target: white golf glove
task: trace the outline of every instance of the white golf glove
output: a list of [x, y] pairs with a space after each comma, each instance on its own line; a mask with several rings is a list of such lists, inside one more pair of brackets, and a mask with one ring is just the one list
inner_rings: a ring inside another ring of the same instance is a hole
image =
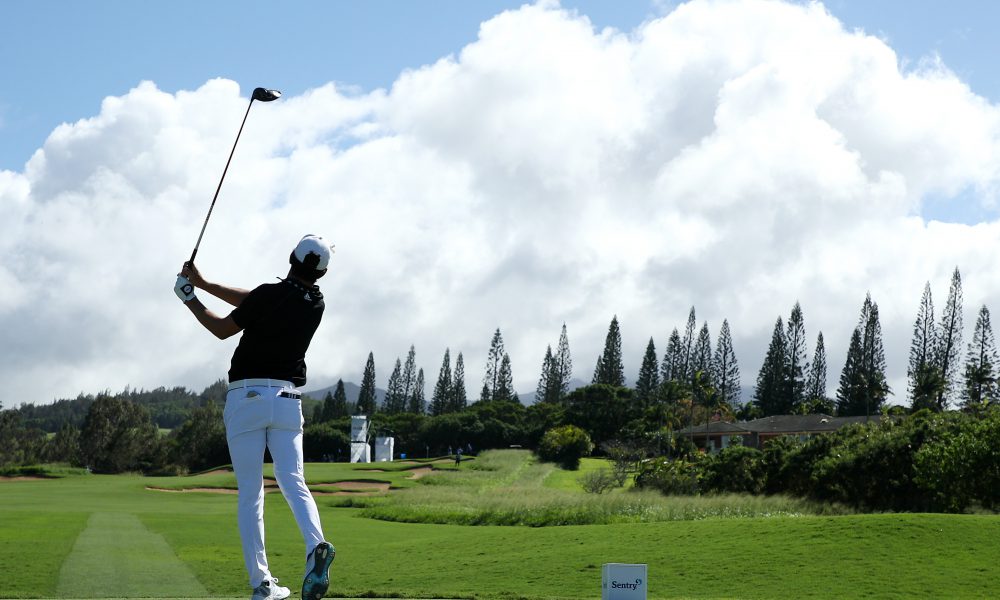
[[194, 291], [194, 286], [186, 276], [178, 275], [174, 288], [175, 293], [179, 299], [186, 303], [196, 297]]

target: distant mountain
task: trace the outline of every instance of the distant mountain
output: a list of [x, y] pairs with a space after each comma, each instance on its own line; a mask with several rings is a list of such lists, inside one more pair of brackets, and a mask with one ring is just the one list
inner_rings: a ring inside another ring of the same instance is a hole
[[[536, 402], [536, 392], [534, 392], [519, 394], [518, 397], [521, 403], [526, 406], [530, 406]], [[569, 382], [569, 387], [568, 391], [571, 392], [578, 388], [589, 385], [587, 382], [573, 377]]]
[[[347, 399], [349, 405], [356, 405], [358, 397], [360, 393], [360, 386], [352, 382], [345, 381], [344, 386]], [[314, 390], [303, 391], [303, 394], [322, 402], [328, 392], [332, 394], [336, 391], [336, 384], [330, 386]], [[376, 387], [376, 401], [378, 405], [382, 406], [385, 396], [385, 390]]]

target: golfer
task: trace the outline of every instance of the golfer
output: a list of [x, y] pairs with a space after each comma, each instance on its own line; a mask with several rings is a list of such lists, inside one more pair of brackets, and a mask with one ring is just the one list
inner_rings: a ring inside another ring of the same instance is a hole
[[[264, 510], [263, 461], [265, 446], [273, 457], [275, 478], [294, 515], [306, 544], [306, 570], [302, 588], [302, 600], [320, 600], [329, 587], [329, 569], [336, 552], [324, 538], [316, 504], [305, 482], [303, 470], [303, 421], [299, 388], [306, 383], [305, 354], [324, 312], [323, 296], [315, 282], [325, 274], [334, 249], [323, 238], [308, 234], [296, 245], [289, 258], [291, 266], [287, 276], [277, 283], [261, 285], [251, 291], [223, 286], [206, 280], [191, 262], [184, 265], [175, 285], [175, 292], [203, 326], [220, 339], [244, 332], [232, 358], [224, 417], [229, 450], [238, 486], [238, 522], [244, 559], [253, 593], [252, 600], [279, 600], [289, 597], [289, 588], [280, 586], [269, 570], [264, 543]], [[193, 293], [197, 287], [236, 307], [227, 317], [221, 317], [208, 310]]]

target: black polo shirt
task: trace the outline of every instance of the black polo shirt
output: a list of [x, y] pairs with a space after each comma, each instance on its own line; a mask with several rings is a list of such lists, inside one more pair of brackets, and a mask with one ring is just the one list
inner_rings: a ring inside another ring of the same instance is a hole
[[243, 331], [239, 344], [233, 355], [228, 376], [230, 382], [253, 378], [277, 379], [290, 381], [298, 387], [306, 384], [305, 353], [320, 322], [325, 306], [322, 294], [317, 286], [307, 286], [294, 281], [283, 280], [278, 283], [261, 285], [250, 292], [241, 304], [229, 314]]

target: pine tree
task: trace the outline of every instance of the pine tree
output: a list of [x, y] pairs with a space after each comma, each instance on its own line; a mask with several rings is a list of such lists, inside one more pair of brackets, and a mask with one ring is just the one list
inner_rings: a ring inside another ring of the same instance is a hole
[[345, 386], [342, 379], [338, 379], [335, 390], [332, 397], [332, 408], [330, 412], [331, 420], [337, 419], [348, 416], [349, 412]]
[[593, 375], [591, 384], [596, 384], [601, 383], [601, 378], [603, 374], [604, 367], [603, 366], [603, 356], [598, 356]]
[[436, 416], [447, 412], [451, 409], [453, 402], [453, 388], [450, 361], [450, 349], [446, 348], [441, 367], [439, 372], [439, 376], [433, 392], [429, 411], [431, 415]]
[[788, 407], [788, 413], [795, 412], [803, 404], [805, 393], [805, 363], [807, 355], [804, 319], [800, 304], [796, 302], [791, 312], [787, 325], [786, 333], [785, 372], [784, 380], [785, 396], [782, 404]]
[[451, 399], [451, 405], [450, 412], [459, 412], [464, 410], [467, 406], [467, 395], [465, 386], [464, 369], [464, 359], [461, 352], [457, 356], [453, 380], [453, 389]]
[[407, 400], [403, 386], [402, 373], [402, 363], [398, 357], [387, 384], [384, 406], [385, 412], [389, 414], [398, 414], [405, 410]]
[[[878, 307], [868, 294], [863, 304], [858, 324], [852, 337], [837, 396], [837, 410], [839, 416], [868, 416], [879, 413], [890, 391], [885, 374], [886, 369]], [[855, 334], [858, 339], [855, 349]]]
[[333, 419], [333, 407], [334, 401], [333, 394], [328, 390], [325, 396], [323, 402], [314, 409], [313, 418], [313, 423], [318, 423], [327, 422]]
[[409, 403], [415, 388], [416, 380], [415, 349], [411, 344], [404, 366], [401, 381], [401, 387], [404, 400], [404, 406]]
[[654, 341], [650, 337], [643, 359], [635, 387], [635, 399], [638, 406], [642, 407], [646, 407], [654, 404], [659, 384], [658, 361]]
[[[691, 355], [691, 363], [692, 373], [702, 372], [700, 383], [706, 389], [710, 387], [714, 389], [714, 382], [712, 379], [712, 351], [710, 334], [707, 322], [704, 322], [700, 330]], [[692, 379], [692, 389], [694, 389], [694, 380]]]
[[782, 318], [778, 317], [773, 332], [770, 344], [762, 366], [758, 374], [753, 402], [765, 416], [787, 414], [787, 408], [784, 404], [783, 386], [785, 367], [785, 346], [786, 340]]
[[594, 383], [600, 383], [615, 386], [625, 386], [624, 368], [622, 360], [622, 340], [616, 314], [610, 323], [603, 353], [598, 364], [599, 370], [595, 371]]
[[661, 368], [661, 380], [665, 383], [669, 381], [680, 382], [687, 382], [684, 378], [684, 361], [682, 347], [682, 341], [678, 331], [675, 327], [669, 337]]
[[570, 352], [566, 326], [564, 322], [561, 332], [556, 351], [553, 357], [553, 367], [556, 373], [560, 399], [564, 396], [569, 393], [569, 387], [572, 376], [573, 367]]
[[908, 393], [913, 410], [935, 407], [940, 390], [937, 383], [941, 381], [935, 360], [935, 354], [937, 346], [937, 333], [934, 318], [934, 311], [930, 283], [926, 282], [914, 327], [907, 372], [908, 384]]
[[806, 402], [812, 405], [825, 404], [827, 400], [826, 392], [827, 368], [824, 338], [822, 332], [818, 333], [813, 359], [809, 366], [805, 393]]
[[730, 329], [728, 321], [724, 319], [717, 341], [712, 364], [712, 377], [722, 401], [726, 403], [734, 410], [741, 406], [740, 374], [735, 353], [733, 349]]
[[554, 373], [553, 365], [554, 359], [552, 354], [551, 345], [548, 345], [543, 360], [539, 381], [536, 387], [535, 398], [535, 402], [553, 402], [559, 398], [554, 399], [550, 397], [550, 391], [553, 387], [552, 377]]
[[866, 414], [865, 395], [865, 386], [862, 373], [863, 354], [862, 347], [862, 336], [860, 328], [856, 327], [853, 331], [846, 359], [840, 378], [836, 399], [837, 415], [842, 416], [856, 416]]
[[987, 308], [984, 304], [979, 311], [972, 341], [969, 345], [965, 364], [963, 398], [963, 406], [967, 408], [973, 408], [996, 403], [998, 396], [997, 369], [1000, 363], [990, 321], [990, 316]]
[[501, 362], [498, 379], [498, 387], [493, 391], [492, 400], [510, 400], [519, 401], [518, 397], [513, 385], [511, 365], [509, 355], [505, 353]]
[[407, 412], [414, 414], [424, 414], [425, 410], [425, 381], [423, 369], [419, 368], [417, 373], [414, 385], [413, 390], [408, 400]]
[[934, 408], [939, 411], [945, 410], [955, 394], [956, 382], [958, 378], [962, 332], [962, 298], [961, 277], [957, 266], [953, 273], [948, 299], [943, 313], [941, 324], [938, 330], [938, 342], [935, 355], [935, 361], [944, 383], [943, 389], [938, 393]]
[[375, 379], [375, 371], [373, 354], [370, 351], [364, 371], [358, 399], [355, 409], [355, 414], [362, 415], [374, 415], [377, 409]]
[[684, 335], [681, 341], [680, 355], [682, 376], [677, 380], [688, 384], [693, 381], [695, 371], [692, 367], [691, 358], [695, 340], [696, 319], [694, 306], [692, 306], [689, 313]]
[[497, 389], [500, 384], [501, 366], [505, 352], [501, 333], [499, 328], [497, 328], [492, 339], [486, 365], [486, 370], [484, 378], [484, 393], [481, 397], [480, 401], [489, 401], [497, 398], [496, 393]]

